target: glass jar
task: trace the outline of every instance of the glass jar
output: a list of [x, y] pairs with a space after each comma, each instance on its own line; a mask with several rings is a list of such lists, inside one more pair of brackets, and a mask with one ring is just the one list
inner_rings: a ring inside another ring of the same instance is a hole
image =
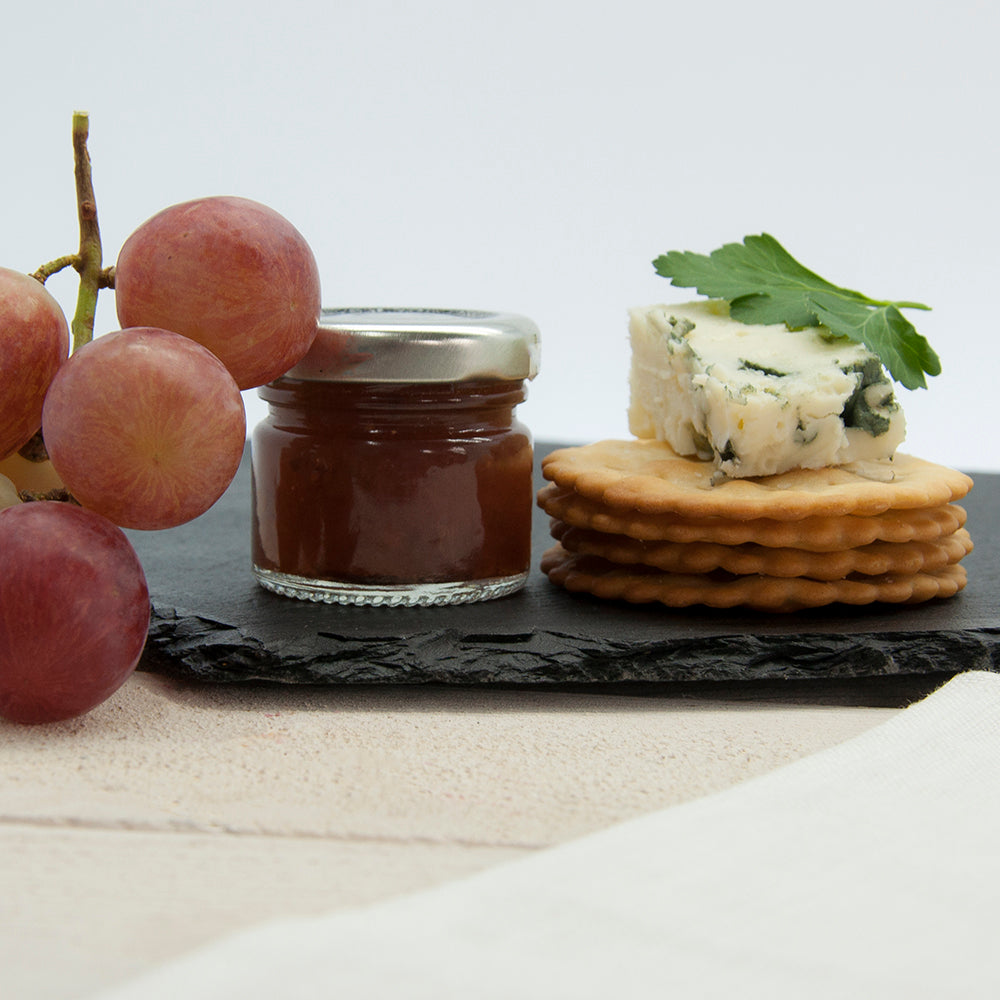
[[506, 314], [461, 310], [324, 310], [316, 343], [304, 359], [285, 375], [258, 390], [270, 409], [252, 437], [252, 554], [254, 575], [265, 588], [286, 596], [339, 604], [404, 605], [454, 604], [496, 598], [523, 588], [530, 565], [530, 534], [534, 492], [531, 436], [514, 414], [538, 365], [538, 330], [527, 318]]

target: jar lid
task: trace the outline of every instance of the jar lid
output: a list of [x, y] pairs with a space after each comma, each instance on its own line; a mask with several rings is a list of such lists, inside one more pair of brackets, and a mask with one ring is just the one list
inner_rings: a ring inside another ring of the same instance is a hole
[[348, 308], [322, 310], [319, 333], [308, 353], [283, 377], [310, 381], [381, 382], [450, 382], [477, 379], [530, 379], [537, 375], [540, 345], [538, 327], [528, 318], [510, 313], [453, 309], [393, 308]]

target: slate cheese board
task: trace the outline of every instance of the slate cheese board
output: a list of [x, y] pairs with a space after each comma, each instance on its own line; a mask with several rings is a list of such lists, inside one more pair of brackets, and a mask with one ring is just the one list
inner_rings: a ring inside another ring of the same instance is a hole
[[[151, 628], [139, 669], [212, 682], [256, 681], [319, 684], [606, 685], [642, 682], [767, 681], [938, 674], [960, 670], [1000, 671], [1000, 474], [974, 474], [975, 486], [963, 502], [976, 549], [965, 559], [970, 583], [957, 597], [913, 606], [832, 607], [788, 615], [704, 609], [669, 610], [658, 605], [632, 605], [571, 594], [553, 586], [538, 569], [539, 556], [551, 543], [547, 515], [536, 508], [533, 529], [533, 568], [526, 588], [518, 594], [479, 604], [421, 608], [355, 607], [301, 602], [264, 591], [252, 577], [249, 552], [250, 488], [249, 455], [245, 457], [236, 479], [215, 507], [187, 525], [159, 532], [129, 532], [147, 574], [153, 608]], [[536, 460], [556, 446], [537, 444]]]

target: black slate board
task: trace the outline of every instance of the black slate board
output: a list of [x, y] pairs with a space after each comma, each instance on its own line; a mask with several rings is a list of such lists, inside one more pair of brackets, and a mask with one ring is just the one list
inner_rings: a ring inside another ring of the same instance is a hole
[[[140, 668], [205, 681], [232, 682], [559, 685], [724, 681], [764, 681], [938, 674], [960, 670], [1000, 670], [1000, 474], [982, 474], [964, 503], [976, 549], [966, 559], [969, 587], [955, 598], [913, 606], [834, 607], [788, 615], [696, 609], [678, 610], [601, 601], [555, 588], [537, 569], [539, 556], [551, 544], [547, 516], [537, 509], [534, 524], [534, 567], [525, 591], [481, 604], [425, 608], [359, 608], [301, 602], [269, 593], [255, 583], [249, 565], [249, 462], [245, 460], [233, 485], [212, 509], [188, 525], [162, 532], [129, 532], [146, 570], [153, 604], [153, 620]], [[538, 457], [554, 446], [538, 444]]]

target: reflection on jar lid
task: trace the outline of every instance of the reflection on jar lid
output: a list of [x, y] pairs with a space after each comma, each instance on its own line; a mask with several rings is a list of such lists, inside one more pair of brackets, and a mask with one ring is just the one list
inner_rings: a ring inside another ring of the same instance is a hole
[[512, 313], [450, 309], [347, 308], [322, 310], [318, 335], [309, 352], [283, 377], [307, 381], [388, 382], [451, 382], [478, 379], [531, 379], [537, 374], [540, 348], [538, 327], [530, 319]]

